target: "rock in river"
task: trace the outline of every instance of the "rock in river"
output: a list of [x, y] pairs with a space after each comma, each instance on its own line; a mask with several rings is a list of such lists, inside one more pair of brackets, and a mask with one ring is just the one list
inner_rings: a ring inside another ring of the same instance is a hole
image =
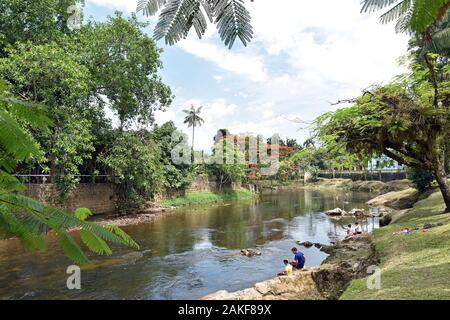
[[363, 217], [367, 215], [368, 214], [371, 216], [371, 214], [369, 213], [366, 213], [364, 209], [361, 209], [356, 208], [352, 209], [349, 213], [351, 215], [357, 217]]
[[327, 215], [332, 216], [341, 216], [346, 214], [346, 213], [343, 209], [339, 208], [334, 208], [336, 209], [329, 210], [325, 212]]
[[313, 246], [315, 244], [309, 241], [300, 242], [302, 241], [300, 241], [295, 242], [299, 245], [304, 246], [304, 247], [309, 248]]
[[247, 256], [248, 257], [257, 256], [261, 256], [261, 252], [258, 250], [250, 248], [246, 249], [242, 249], [241, 251], [241, 255]]

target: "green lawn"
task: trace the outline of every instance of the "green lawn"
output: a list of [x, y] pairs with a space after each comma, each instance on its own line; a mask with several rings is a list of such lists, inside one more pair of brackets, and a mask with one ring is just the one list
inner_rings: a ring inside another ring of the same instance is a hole
[[239, 189], [235, 190], [231, 190], [222, 192], [212, 193], [214, 192], [197, 192], [191, 193], [185, 196], [166, 200], [163, 201], [162, 204], [168, 206], [177, 206], [194, 205], [198, 205], [212, 203], [222, 203], [231, 201], [242, 200], [247, 200], [252, 199], [254, 195], [250, 191], [246, 189]]
[[[366, 285], [366, 278], [353, 281], [340, 299], [450, 299], [450, 214], [443, 214], [444, 204], [440, 193], [436, 192], [427, 198], [416, 203], [412, 209], [402, 211], [395, 223], [374, 231], [375, 245], [380, 256], [381, 278], [381, 290], [369, 290]], [[412, 228], [418, 227], [422, 228], [425, 223], [431, 223], [436, 224], [440, 223], [444, 225], [430, 229], [428, 232], [416, 231], [409, 235], [392, 235], [406, 226]]]

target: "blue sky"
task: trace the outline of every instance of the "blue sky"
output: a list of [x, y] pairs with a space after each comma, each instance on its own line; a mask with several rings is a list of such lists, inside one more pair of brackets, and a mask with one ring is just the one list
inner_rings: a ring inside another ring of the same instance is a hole
[[[170, 85], [176, 97], [170, 110], [156, 115], [157, 123], [172, 120], [190, 136], [190, 131], [183, 123], [183, 110], [191, 104], [204, 106], [203, 116], [207, 122], [196, 132], [196, 149], [210, 149], [215, 131], [219, 128], [227, 128], [234, 133], [262, 134], [267, 137], [276, 133], [283, 137], [291, 137], [303, 141], [309, 134], [302, 123], [311, 121], [323, 112], [335, 109], [330, 103], [340, 99], [353, 97], [372, 84], [389, 81], [392, 77], [402, 71], [398, 66], [397, 59], [406, 52], [407, 36], [395, 34], [393, 25], [382, 26], [378, 22], [378, 15], [360, 15], [360, 0], [257, 0], [253, 2], [246, 1], [252, 17], [252, 24], [254, 28], [254, 38], [248, 48], [238, 44], [229, 51], [220, 41], [213, 25], [209, 26], [206, 36], [201, 41], [193, 34], [174, 46], [166, 46], [162, 40], [157, 45], [165, 49], [161, 57], [164, 67], [160, 73], [166, 83]], [[134, 11], [138, 0], [86, 0], [85, 18], [92, 17], [97, 20], [103, 20], [117, 9], [127, 14]], [[151, 34], [151, 26], [146, 30]], [[150, 21], [155, 19], [141, 18]]]

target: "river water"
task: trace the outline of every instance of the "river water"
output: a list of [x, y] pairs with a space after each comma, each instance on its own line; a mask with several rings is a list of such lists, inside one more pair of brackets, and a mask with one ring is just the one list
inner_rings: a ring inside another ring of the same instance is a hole
[[[134, 253], [125, 248], [113, 246], [114, 257], [98, 257], [90, 254], [92, 262], [81, 271], [81, 290], [68, 290], [66, 284], [67, 277], [66, 270], [71, 263], [62, 253], [54, 239], [49, 239], [47, 253], [27, 253], [17, 240], [0, 240], [0, 299], [197, 299], [207, 294], [220, 290], [234, 291], [253, 286], [256, 282], [272, 278], [284, 268], [282, 260], [286, 258], [293, 259], [290, 249], [299, 241], [311, 241], [326, 244], [344, 237], [343, 221], [336, 221], [326, 216], [323, 211], [337, 207], [347, 210], [364, 207], [371, 194], [358, 192], [306, 190], [298, 189], [265, 192], [257, 201], [235, 202], [219, 206], [188, 207], [179, 209], [173, 214], [149, 223], [124, 228], [141, 246], [141, 253]], [[298, 247], [307, 256], [307, 267], [318, 266], [328, 256], [314, 247], [308, 249]], [[262, 252], [262, 256], [246, 257], [239, 254], [242, 248], [257, 248]], [[378, 218], [370, 218], [361, 222], [365, 230], [370, 231], [378, 226]]]

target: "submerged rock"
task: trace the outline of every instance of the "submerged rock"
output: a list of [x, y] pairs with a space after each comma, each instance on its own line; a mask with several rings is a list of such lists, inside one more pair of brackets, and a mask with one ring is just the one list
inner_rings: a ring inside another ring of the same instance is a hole
[[356, 208], [352, 209], [349, 213], [350, 215], [358, 217], [362, 217], [366, 216], [366, 213], [364, 209], [361, 209]]
[[260, 251], [256, 249], [249, 248], [247, 249], [242, 249], [241, 251], [241, 255], [243, 255], [249, 257], [257, 256], [261, 256], [261, 252]]
[[295, 242], [299, 245], [304, 246], [304, 247], [309, 248], [313, 246], [315, 244], [309, 241], [300, 242], [302, 241], [300, 241]]
[[346, 213], [343, 209], [339, 208], [334, 208], [336, 209], [329, 210], [325, 212], [327, 215], [332, 216], [341, 216], [346, 214]]

